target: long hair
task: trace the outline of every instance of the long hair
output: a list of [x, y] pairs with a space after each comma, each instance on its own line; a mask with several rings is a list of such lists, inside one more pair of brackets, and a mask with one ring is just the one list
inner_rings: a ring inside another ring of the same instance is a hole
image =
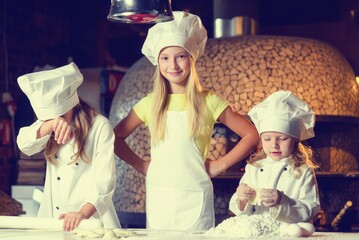
[[[201, 132], [203, 128], [204, 124], [204, 117], [205, 105], [204, 100], [203, 89], [198, 76], [195, 65], [195, 63], [190, 57], [190, 72], [188, 76], [186, 87], [186, 106], [188, 113], [188, 123], [189, 128], [188, 131], [191, 136], [198, 136]], [[165, 134], [166, 130], [166, 123], [167, 115], [166, 117], [168, 99], [169, 89], [169, 84], [167, 80], [163, 76], [160, 72], [158, 65], [154, 77], [153, 92], [152, 115], [152, 122], [150, 126], [152, 126], [152, 133], [151, 140], [152, 144], [156, 144], [160, 141], [164, 139]]]
[[[302, 172], [301, 170], [301, 166], [306, 165], [310, 168], [314, 170], [320, 168], [319, 164], [315, 161], [312, 148], [301, 143], [302, 142], [297, 142], [294, 147], [294, 149], [292, 153], [289, 157], [289, 164], [293, 166], [294, 170], [294, 174], [297, 178], [298, 177], [300, 176]], [[256, 153], [252, 154], [247, 162], [247, 163], [257, 167], [261, 166], [256, 162], [263, 159], [267, 157], [267, 156], [264, 151], [261, 142], [257, 148], [257, 149]]]
[[[85, 153], [85, 145], [88, 134], [91, 127], [94, 119], [97, 115], [97, 113], [94, 109], [81, 99], [80, 100], [79, 104], [74, 107], [73, 110], [72, 120], [71, 121], [74, 127], [74, 132], [73, 130], [75, 144], [74, 148], [75, 152], [73, 156], [71, 156], [71, 161], [67, 163], [71, 164], [80, 158], [85, 162], [90, 162]], [[60, 145], [55, 141], [52, 135], [46, 146], [44, 150], [44, 155], [47, 161], [54, 165], [58, 165], [55, 159], [55, 156], [59, 152]]]

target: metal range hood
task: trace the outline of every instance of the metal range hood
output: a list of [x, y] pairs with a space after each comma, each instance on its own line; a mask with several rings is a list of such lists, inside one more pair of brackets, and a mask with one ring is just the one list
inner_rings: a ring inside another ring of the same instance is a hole
[[214, 38], [229, 37], [233, 36], [250, 35], [256, 35], [258, 27], [257, 25], [258, 13], [258, 0], [213, 0], [214, 18]]

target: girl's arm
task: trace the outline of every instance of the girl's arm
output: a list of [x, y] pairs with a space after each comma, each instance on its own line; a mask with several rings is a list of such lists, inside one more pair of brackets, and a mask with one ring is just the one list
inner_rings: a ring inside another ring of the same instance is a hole
[[311, 169], [307, 169], [303, 174], [301, 178], [297, 180], [302, 184], [299, 184], [292, 189], [296, 190], [298, 192], [297, 197], [291, 197], [283, 193], [281, 199], [280, 204], [276, 207], [270, 208], [270, 215], [277, 220], [286, 222], [291, 223], [303, 222], [307, 222], [313, 219], [320, 209], [320, 204], [318, 188], [316, 179], [314, 174]]
[[30, 125], [31, 126], [22, 127], [19, 131], [17, 138], [17, 144], [21, 152], [22, 152], [28, 156], [32, 156], [34, 154], [41, 152], [45, 147], [50, 138], [51, 134], [51, 131], [48, 135], [43, 132], [39, 135], [39, 130], [42, 126], [45, 123], [37, 119], [37, 121]]
[[133, 131], [143, 123], [132, 109], [127, 116], [118, 123], [114, 129], [115, 137], [115, 154], [121, 159], [125, 161], [133, 167], [138, 171], [144, 175], [146, 175], [147, 169], [150, 162], [144, 160], [134, 153], [134, 152], [128, 145], [125, 140]]
[[48, 120], [43, 122], [43, 123], [38, 130], [36, 138], [39, 139], [45, 136], [50, 135], [54, 132], [54, 138], [57, 142], [59, 144], [66, 144], [72, 137], [72, 127], [70, 121], [69, 121], [62, 117], [58, 117], [58, 118]]
[[78, 226], [83, 219], [89, 219], [96, 211], [96, 210], [95, 206], [89, 203], [87, 203], [82, 206], [82, 208], [77, 212], [70, 212], [65, 214], [61, 214], [59, 217], [59, 219], [64, 219], [63, 224], [63, 229], [66, 231], [71, 231]]
[[255, 178], [251, 178], [250, 176], [252, 175], [256, 175], [256, 168], [249, 164], [248, 163], [245, 167], [245, 171], [243, 175], [240, 180], [239, 184], [236, 190], [236, 191], [231, 198], [229, 204], [229, 210], [236, 215], [250, 215], [253, 213], [252, 210], [252, 206], [255, 205], [255, 201], [257, 197], [257, 195], [256, 191], [252, 188], [250, 186], [251, 182], [254, 186], [256, 182], [253, 182]]
[[224, 124], [239, 136], [242, 138], [233, 149], [221, 158], [216, 161], [206, 161], [207, 166], [207, 170], [211, 178], [218, 175], [227, 169], [243, 159], [250, 154], [251, 151], [256, 147], [259, 142], [259, 135], [254, 125], [248, 120], [244, 117], [237, 113], [233, 111], [231, 107], [227, 107], [220, 115], [218, 118], [218, 121]]

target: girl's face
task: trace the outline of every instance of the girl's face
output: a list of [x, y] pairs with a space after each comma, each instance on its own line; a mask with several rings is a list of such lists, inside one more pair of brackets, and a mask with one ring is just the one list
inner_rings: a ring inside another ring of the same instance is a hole
[[167, 47], [162, 50], [159, 56], [158, 64], [161, 74], [168, 80], [170, 87], [171, 93], [184, 93], [186, 88], [188, 78], [190, 71], [190, 54], [184, 49], [180, 47], [172, 46], [174, 47]]
[[267, 156], [271, 157], [274, 160], [280, 160], [284, 158], [288, 157], [292, 154], [295, 145], [298, 140], [288, 135], [282, 133], [276, 132], [265, 132], [261, 134], [261, 141], [263, 149]]

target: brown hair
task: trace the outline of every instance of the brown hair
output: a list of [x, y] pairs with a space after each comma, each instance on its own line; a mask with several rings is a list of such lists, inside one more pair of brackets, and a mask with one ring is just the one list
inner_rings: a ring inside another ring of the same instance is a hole
[[[80, 100], [79, 104], [74, 107], [73, 109], [72, 122], [74, 126], [75, 130], [73, 131], [75, 140], [75, 149], [78, 149], [72, 157], [71, 155], [71, 161], [67, 164], [71, 164], [80, 158], [85, 162], [90, 162], [85, 153], [84, 146], [85, 148], [86, 139], [94, 119], [98, 114], [94, 109], [81, 99]], [[55, 155], [58, 153], [60, 146], [54, 139], [52, 135], [46, 146], [44, 150], [44, 155], [47, 161], [56, 166]]]

